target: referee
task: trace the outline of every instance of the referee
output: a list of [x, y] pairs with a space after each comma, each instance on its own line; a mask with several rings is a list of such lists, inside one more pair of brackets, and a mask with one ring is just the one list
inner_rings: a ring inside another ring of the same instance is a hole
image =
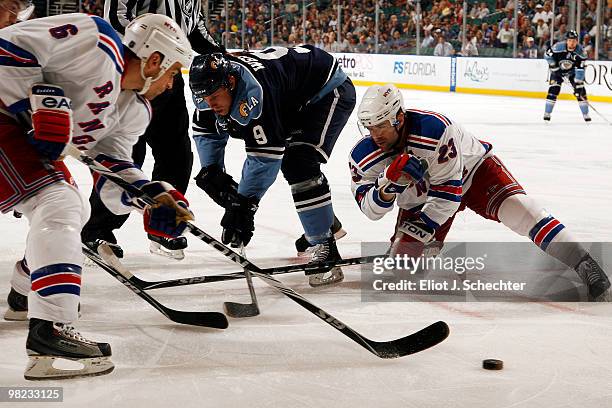
[[[152, 100], [153, 114], [152, 121], [133, 149], [132, 156], [134, 163], [141, 166], [144, 161], [146, 153], [146, 144], [150, 145], [155, 163], [151, 180], [167, 181], [182, 193], [186, 192], [192, 170], [193, 158], [188, 132], [189, 121], [184, 92], [184, 82], [181, 75], [177, 75], [172, 88]], [[122, 36], [129, 22], [141, 14], [150, 13], [164, 14], [176, 21], [188, 37], [193, 49], [200, 54], [225, 51], [210, 35], [204, 23], [204, 14], [199, 0], [105, 0], [104, 9], [104, 17]], [[128, 215], [115, 215], [106, 208], [96, 193], [90, 195], [91, 217], [82, 230], [82, 241], [94, 251], [102, 243], [109, 243], [117, 256], [122, 258], [123, 252], [114, 235], [113, 230], [120, 228], [127, 219]], [[184, 256], [182, 250], [188, 245], [185, 236], [174, 239], [161, 238], [149, 234], [152, 252], [180, 259]]]

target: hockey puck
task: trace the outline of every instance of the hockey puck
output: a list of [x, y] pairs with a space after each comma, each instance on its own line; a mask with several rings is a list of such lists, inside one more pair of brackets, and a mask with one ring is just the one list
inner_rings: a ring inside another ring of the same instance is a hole
[[482, 366], [484, 369], [491, 370], [502, 370], [503, 368], [503, 362], [502, 360], [494, 359], [486, 359], [482, 361]]

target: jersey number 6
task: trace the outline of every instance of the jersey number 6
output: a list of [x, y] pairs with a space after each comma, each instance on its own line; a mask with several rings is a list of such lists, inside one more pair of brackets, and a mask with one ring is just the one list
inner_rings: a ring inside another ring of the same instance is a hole
[[59, 26], [49, 29], [49, 31], [52, 37], [56, 39], [62, 39], [67, 37], [70, 35], [75, 35], [78, 33], [78, 29], [75, 25], [71, 24], [67, 24], [65, 25]]

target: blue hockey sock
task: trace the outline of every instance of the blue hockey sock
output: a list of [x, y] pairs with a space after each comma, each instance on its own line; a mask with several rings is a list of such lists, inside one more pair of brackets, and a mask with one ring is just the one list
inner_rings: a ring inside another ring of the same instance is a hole
[[304, 229], [306, 238], [310, 244], [314, 245], [325, 242], [331, 235], [331, 227], [334, 217], [333, 208], [330, 202], [329, 204], [322, 207], [306, 210], [299, 212], [298, 215]]
[[548, 114], [552, 113], [555, 103], [556, 102], [548, 99], [546, 100], [545, 109], [545, 113], [549, 113]]
[[585, 101], [579, 101], [579, 106], [581, 111], [583, 115], [588, 115], [589, 111], [589, 107], [587, 102]]

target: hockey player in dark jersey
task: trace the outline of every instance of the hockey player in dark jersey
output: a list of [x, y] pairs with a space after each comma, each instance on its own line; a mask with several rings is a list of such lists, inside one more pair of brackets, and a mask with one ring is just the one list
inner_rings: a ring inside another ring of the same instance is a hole
[[[327, 162], [336, 141], [356, 104], [355, 87], [331, 55], [317, 48], [306, 45], [293, 48], [276, 47], [255, 53], [242, 52], [233, 55], [211, 54], [196, 57], [190, 71], [190, 84], [197, 110], [194, 115], [194, 136], [202, 167], [196, 179], [198, 185], [227, 210], [221, 221], [223, 229], [222, 241], [235, 247], [248, 244], [254, 232], [254, 217], [259, 201], [281, 171], [291, 187], [294, 202], [308, 241], [312, 246], [310, 262], [315, 263], [340, 258], [331, 229], [334, 219], [330, 189], [326, 178], [320, 170], [320, 164]], [[239, 184], [224, 172], [224, 150], [229, 136], [244, 140], [247, 154]], [[343, 279], [342, 271], [337, 267], [325, 274], [309, 275], [309, 284], [316, 286], [338, 282]]]
[[550, 121], [551, 114], [560, 91], [564, 78], [568, 79], [573, 88], [575, 97], [578, 100], [580, 109], [586, 122], [591, 121], [587, 99], [586, 89], [584, 88], [586, 54], [578, 43], [578, 36], [576, 32], [572, 30], [567, 33], [565, 41], [558, 42], [548, 49], [545, 54], [545, 58], [549, 65], [550, 71], [550, 85], [547, 96], [546, 101], [544, 117], [544, 121]]

